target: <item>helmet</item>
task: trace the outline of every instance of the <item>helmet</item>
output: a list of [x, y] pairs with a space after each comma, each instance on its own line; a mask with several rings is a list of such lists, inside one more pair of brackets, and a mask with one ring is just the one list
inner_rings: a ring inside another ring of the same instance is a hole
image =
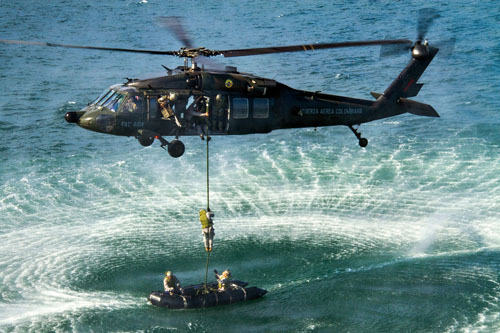
[[216, 97], [216, 101], [220, 103], [225, 101], [225, 99], [224, 95], [220, 94], [217, 94]]
[[172, 272], [171, 271], [167, 271], [166, 270], [165, 275], [168, 277], [172, 276]]
[[231, 276], [231, 273], [229, 269], [226, 270], [221, 274], [227, 277]]
[[176, 101], [176, 100], [178, 96], [178, 94], [173, 92], [171, 92], [169, 96], [170, 101]]

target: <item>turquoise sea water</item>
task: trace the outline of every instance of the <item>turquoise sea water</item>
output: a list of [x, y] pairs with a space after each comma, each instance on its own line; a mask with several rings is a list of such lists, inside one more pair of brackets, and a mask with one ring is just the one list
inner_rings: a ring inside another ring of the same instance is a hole
[[[209, 309], [173, 311], [153, 307], [146, 301], [150, 291], [161, 289], [164, 270], [172, 269], [185, 285], [203, 280], [205, 260], [197, 212], [205, 203], [205, 145], [198, 138], [184, 138], [187, 150], [181, 159], [173, 159], [156, 144], [145, 149], [134, 139], [93, 133], [64, 122], [65, 112], [80, 109], [111, 85], [129, 78], [161, 73], [161, 64], [174, 68], [182, 61], [165, 57], [0, 44], [0, 332], [96, 331], [350, 331], [496, 332], [500, 330], [500, 117], [500, 15], [497, 2], [433, 2], [441, 16], [426, 35], [431, 43], [456, 36], [455, 51], [448, 60], [438, 55], [420, 80], [425, 84], [416, 100], [431, 104], [442, 117], [436, 119], [405, 115], [365, 124], [360, 130], [371, 142], [364, 150], [346, 127], [274, 131], [267, 135], [215, 138], [211, 143], [211, 207], [216, 213], [216, 235], [210, 270], [231, 268], [234, 276], [270, 291], [262, 300]], [[155, 16], [181, 16], [197, 45], [218, 49], [386, 38], [415, 38], [417, 12], [429, 2], [358, 1], [351, 4], [333, 1], [181, 1], [39, 1], [0, 2], [0, 38], [115, 47], [176, 50], [183, 45], [155, 23]], [[378, 59], [378, 47], [224, 59], [223, 63], [302, 89], [370, 99], [369, 91], [382, 92], [405, 66], [410, 56]]]

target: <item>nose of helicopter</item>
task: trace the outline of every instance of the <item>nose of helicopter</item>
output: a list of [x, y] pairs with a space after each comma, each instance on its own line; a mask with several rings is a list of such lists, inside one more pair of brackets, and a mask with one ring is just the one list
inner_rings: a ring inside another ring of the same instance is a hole
[[85, 113], [78, 119], [77, 123], [80, 127], [88, 129], [94, 129], [96, 122], [96, 118], [95, 114], [89, 113], [91, 114]]
[[65, 115], [65, 120], [69, 123], [78, 123], [79, 120], [85, 112], [86, 111], [79, 111], [75, 112], [73, 111], [71, 112], [67, 112]]
[[66, 121], [70, 123], [75, 123], [79, 126], [88, 130], [99, 132], [103, 132], [107, 133], [111, 132], [114, 128], [116, 123], [116, 119], [114, 114], [110, 114], [97, 111], [79, 111], [75, 112], [66, 112], [65, 117]]
[[95, 121], [95, 116], [85, 111], [70, 111], [72, 112], [67, 112], [65, 115], [65, 120], [69, 123], [74, 123], [78, 125], [83, 128], [92, 129], [96, 122]]

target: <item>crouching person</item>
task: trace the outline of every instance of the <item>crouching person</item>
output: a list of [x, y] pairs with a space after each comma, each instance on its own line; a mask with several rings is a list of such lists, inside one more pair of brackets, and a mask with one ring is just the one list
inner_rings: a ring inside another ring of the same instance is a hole
[[164, 286], [165, 292], [167, 292], [171, 294], [181, 294], [182, 292], [181, 286], [180, 282], [175, 275], [173, 275], [171, 271], [167, 271], [165, 274], [164, 282]]

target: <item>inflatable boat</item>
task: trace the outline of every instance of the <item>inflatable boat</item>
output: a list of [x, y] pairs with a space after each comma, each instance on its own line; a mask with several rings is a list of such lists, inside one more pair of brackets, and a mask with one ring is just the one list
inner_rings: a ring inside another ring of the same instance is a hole
[[208, 307], [235, 303], [242, 301], [256, 299], [265, 295], [268, 291], [255, 287], [247, 287], [248, 283], [236, 280], [232, 280], [226, 291], [219, 291], [217, 287], [217, 282], [213, 282], [206, 285], [202, 284], [192, 285], [185, 287], [180, 294], [173, 294], [162, 291], [154, 291], [150, 294], [148, 299], [152, 305], [174, 309], [182, 309]]

